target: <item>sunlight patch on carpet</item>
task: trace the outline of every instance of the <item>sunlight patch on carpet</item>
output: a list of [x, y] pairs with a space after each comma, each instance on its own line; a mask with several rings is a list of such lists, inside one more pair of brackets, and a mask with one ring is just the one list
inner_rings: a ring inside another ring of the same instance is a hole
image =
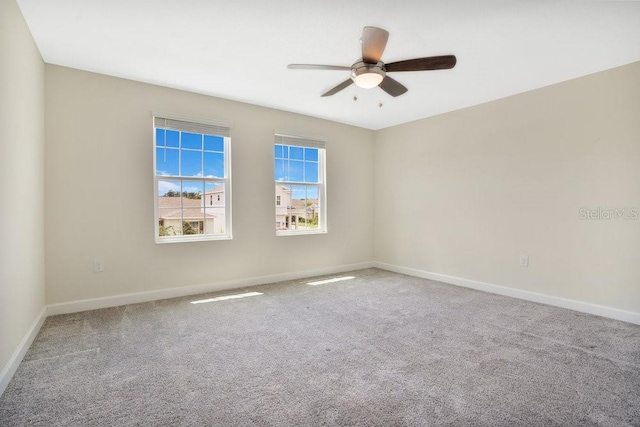
[[231, 295], [218, 297], [206, 299], [191, 301], [191, 304], [198, 304], [205, 303], [216, 302], [234, 299], [263, 295], [263, 293], [257, 292], [249, 292], [245, 293]]
[[308, 285], [314, 286], [326, 284], [331, 283], [348, 280], [355, 279], [355, 277], [353, 276], [341, 276], [343, 277], [338, 277], [319, 281], [309, 282], [305, 283]]

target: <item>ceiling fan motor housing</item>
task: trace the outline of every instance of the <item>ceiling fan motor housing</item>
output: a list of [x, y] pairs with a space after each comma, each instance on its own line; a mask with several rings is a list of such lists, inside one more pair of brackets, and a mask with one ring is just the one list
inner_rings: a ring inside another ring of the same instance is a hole
[[361, 60], [352, 65], [351, 76], [352, 80], [360, 87], [365, 88], [371, 88], [379, 85], [387, 74], [383, 62], [380, 61], [375, 64], [365, 62]]

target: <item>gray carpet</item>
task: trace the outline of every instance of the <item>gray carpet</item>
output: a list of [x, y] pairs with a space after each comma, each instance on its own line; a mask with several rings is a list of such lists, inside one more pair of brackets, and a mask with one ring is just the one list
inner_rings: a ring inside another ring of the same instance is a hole
[[[509, 426], [640, 425], [640, 326], [369, 268], [347, 274], [357, 278], [313, 287], [300, 280], [247, 288], [264, 295], [194, 305], [189, 302], [204, 296], [159, 301], [48, 318], [5, 393], [0, 398], [0, 426], [33, 425], [131, 426], [135, 425], [214, 426], [401, 425]], [[237, 290], [206, 295], [210, 297], [241, 293]]]

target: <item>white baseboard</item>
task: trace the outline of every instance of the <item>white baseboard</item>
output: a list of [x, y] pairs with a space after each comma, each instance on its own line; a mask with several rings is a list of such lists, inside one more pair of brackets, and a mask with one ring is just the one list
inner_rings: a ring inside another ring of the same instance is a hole
[[491, 293], [502, 295], [563, 308], [618, 320], [640, 325], [640, 313], [565, 298], [523, 290], [457, 277], [379, 262], [374, 262], [374, 266], [381, 269], [408, 275], [432, 280]]
[[47, 305], [41, 311], [21, 341], [6, 365], [0, 373], [0, 396], [2, 395], [19, 366], [21, 362], [34, 340], [47, 317]]
[[360, 263], [315, 269], [239, 279], [219, 282], [142, 292], [110, 296], [106, 297], [73, 301], [64, 303], [52, 304], [48, 306], [48, 315], [65, 314], [97, 309], [159, 300], [200, 294], [277, 282], [345, 272], [348, 271], [374, 267], [373, 261]]

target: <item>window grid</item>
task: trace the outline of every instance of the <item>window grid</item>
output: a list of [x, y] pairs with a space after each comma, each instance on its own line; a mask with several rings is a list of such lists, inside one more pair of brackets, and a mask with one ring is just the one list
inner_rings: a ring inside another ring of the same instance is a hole
[[276, 184], [276, 234], [283, 235], [322, 233], [326, 233], [326, 215], [324, 177], [324, 161], [325, 155], [323, 146], [314, 145], [310, 147], [302, 144], [297, 145], [288, 137], [290, 144], [281, 143], [276, 135], [274, 159], [274, 172]]
[[[230, 170], [229, 155], [230, 139], [226, 136], [208, 134], [204, 133], [196, 134], [192, 131], [166, 128], [159, 124], [156, 117], [154, 131], [154, 159], [155, 171], [154, 175], [156, 207], [156, 242], [161, 243], [172, 241], [231, 239], [230, 196]], [[166, 214], [177, 210], [179, 214], [172, 217], [171, 234], [167, 234], [165, 222]], [[159, 160], [165, 165], [170, 164], [167, 154], [174, 150], [177, 157], [168, 170], [160, 170]], [[160, 201], [168, 195], [176, 199], [177, 205], [172, 207], [160, 206]], [[210, 201], [217, 192], [217, 201], [222, 202], [215, 205], [206, 203], [206, 194], [210, 192]], [[167, 191], [163, 194], [161, 188], [176, 188], [178, 192]], [[200, 153], [192, 159], [185, 153]], [[169, 135], [177, 139], [177, 144], [168, 140]], [[207, 159], [207, 153], [219, 156]], [[186, 207], [186, 200], [194, 200]], [[159, 150], [162, 150], [162, 157], [158, 158]], [[207, 165], [208, 159], [212, 165]], [[219, 193], [223, 195], [222, 201]]]

